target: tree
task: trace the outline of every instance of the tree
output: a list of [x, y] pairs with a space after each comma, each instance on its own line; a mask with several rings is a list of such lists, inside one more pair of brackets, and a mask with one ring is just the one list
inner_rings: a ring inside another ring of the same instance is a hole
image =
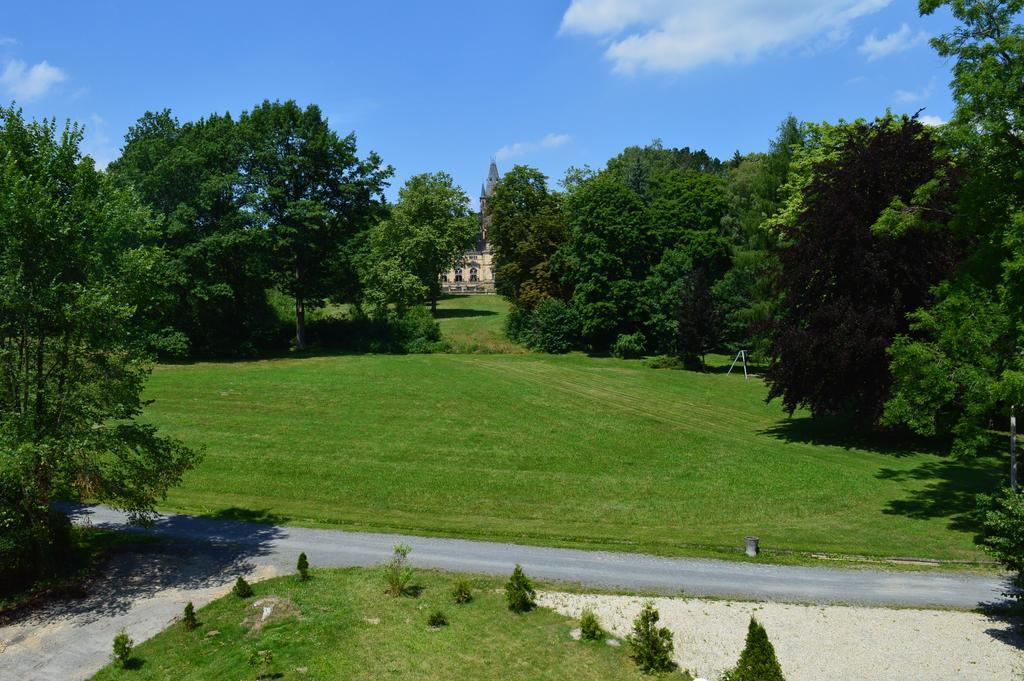
[[951, 281], [937, 291], [935, 305], [914, 315], [909, 332], [895, 343], [891, 351], [894, 376], [894, 395], [886, 407], [886, 422], [905, 425], [920, 433], [952, 436], [955, 454], [973, 454], [990, 445], [992, 423], [1006, 424], [1010, 405], [1024, 403], [1024, 288], [1024, 138], [1019, 122], [1024, 119], [1024, 27], [1017, 21], [1024, 6], [1022, 0], [922, 0], [921, 13], [930, 14], [945, 4], [960, 23], [952, 31], [931, 40], [939, 55], [954, 60], [952, 89], [956, 107], [953, 119], [943, 127], [943, 139], [960, 166], [967, 170], [950, 227], [973, 247]]
[[239, 119], [246, 151], [243, 164], [245, 201], [267, 233], [271, 274], [276, 287], [294, 299], [296, 324], [296, 347], [306, 348], [305, 309], [321, 306], [329, 295], [341, 296], [355, 288], [358, 278], [352, 261], [353, 237], [371, 226], [382, 209], [381, 193], [393, 172], [373, 151], [364, 159], [358, 159], [354, 132], [342, 138], [332, 131], [316, 105], [302, 109], [292, 100], [283, 103], [266, 101]]
[[456, 265], [467, 248], [471, 246], [478, 229], [477, 221], [468, 208], [468, 197], [446, 172], [420, 174], [410, 178], [400, 190], [398, 203], [392, 208], [390, 216], [372, 229], [368, 242], [368, 251], [363, 269], [364, 299], [379, 316], [386, 316], [392, 309], [400, 316], [410, 307], [428, 298], [435, 314], [440, 288], [440, 275]]
[[893, 340], [907, 329], [906, 314], [930, 302], [930, 288], [951, 273], [956, 257], [953, 238], [947, 227], [953, 183], [946, 159], [937, 154], [935, 136], [915, 118], [887, 116], [871, 123], [859, 122], [814, 128], [815, 142], [797, 158], [793, 195], [782, 216], [779, 287], [783, 295], [772, 336], [772, 359], [766, 375], [770, 399], [780, 398], [788, 411], [808, 407], [814, 416], [842, 412], [868, 424], [877, 421], [891, 384], [887, 351]]
[[744, 647], [736, 668], [729, 676], [731, 681], [784, 681], [784, 677], [776, 656], [774, 648], [768, 637], [765, 629], [755, 618], [751, 617]]
[[566, 293], [552, 261], [555, 254], [566, 241], [566, 229], [558, 195], [548, 190], [546, 177], [538, 170], [517, 164], [496, 185], [486, 204], [490, 223], [488, 234], [494, 253], [496, 290], [520, 310], [531, 310], [545, 298], [565, 298]]
[[559, 253], [567, 284], [573, 288], [573, 306], [578, 310], [584, 340], [599, 349], [607, 349], [619, 334], [635, 332], [639, 317], [638, 307], [642, 282], [647, 274], [650, 255], [650, 245], [645, 206], [636, 194], [609, 174], [603, 173], [581, 185], [568, 199], [566, 207], [569, 221], [569, 239]]
[[[265, 290], [269, 284], [265, 232], [253, 223], [251, 212], [243, 209], [240, 189], [243, 148], [238, 126], [229, 115], [216, 115], [182, 125], [166, 110], [157, 113], [147, 112], [129, 130], [121, 156], [107, 169], [119, 186], [134, 188], [161, 220], [154, 241], [166, 255], [166, 267], [159, 277], [167, 298], [163, 307], [146, 315], [161, 334], [154, 348], [164, 355], [222, 356], [251, 354], [274, 335], [277, 319], [267, 303]], [[177, 347], [168, 342], [176, 334], [184, 339]]]
[[0, 523], [4, 552], [0, 565], [5, 588], [13, 588], [52, 569], [50, 502], [63, 497], [101, 501], [143, 518], [198, 457], [178, 441], [159, 436], [155, 427], [135, 422], [144, 404], [140, 396], [150, 369], [149, 356], [132, 325], [136, 306], [149, 297], [160, 253], [142, 246], [154, 229], [151, 215], [131, 191], [116, 188], [79, 150], [83, 130], [73, 124], [59, 134], [53, 121], [26, 123], [19, 109], [0, 109], [0, 303]]
[[671, 631], [666, 627], [657, 626], [660, 616], [652, 602], [647, 601], [634, 621], [632, 631], [627, 638], [630, 649], [630, 656], [643, 672], [648, 673], [668, 672], [674, 670], [676, 666], [672, 659], [674, 643]]

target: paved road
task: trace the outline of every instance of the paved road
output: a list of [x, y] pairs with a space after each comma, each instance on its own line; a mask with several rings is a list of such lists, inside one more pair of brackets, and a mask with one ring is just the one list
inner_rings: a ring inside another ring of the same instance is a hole
[[[707, 559], [665, 558], [636, 554], [586, 551], [464, 540], [272, 526], [176, 515], [160, 517], [151, 533], [176, 539], [209, 540], [228, 545], [241, 545], [262, 564], [272, 565], [278, 572], [291, 572], [299, 552], [306, 552], [313, 566], [370, 566], [386, 561], [397, 542], [412, 545], [411, 561], [419, 566], [446, 570], [508, 575], [516, 562], [530, 575], [600, 587], [681, 592], [691, 595], [734, 597], [797, 602], [968, 608], [1000, 601], [1008, 585], [998, 577], [929, 572], [836, 569], [832, 568], [763, 565]], [[78, 510], [77, 517], [101, 526], [126, 527], [125, 515], [100, 506]]]

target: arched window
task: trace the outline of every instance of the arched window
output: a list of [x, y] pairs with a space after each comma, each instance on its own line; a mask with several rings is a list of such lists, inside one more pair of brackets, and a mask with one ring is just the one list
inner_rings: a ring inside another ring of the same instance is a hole
[[476, 269], [475, 267], [470, 269], [470, 280], [471, 282], [475, 282], [479, 281], [478, 272], [477, 267]]
[[463, 280], [462, 269], [460, 268], [456, 268], [454, 281], [457, 282], [462, 282]]
[[440, 275], [440, 282], [444, 283], [448, 282], [448, 277], [447, 273], [443, 273], [441, 274]]

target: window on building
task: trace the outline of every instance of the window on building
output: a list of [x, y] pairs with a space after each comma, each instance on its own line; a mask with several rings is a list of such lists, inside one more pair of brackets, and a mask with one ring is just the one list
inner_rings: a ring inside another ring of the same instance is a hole
[[454, 280], [456, 282], [462, 282], [463, 280], [462, 268], [457, 268], [455, 271], [455, 275]]
[[478, 272], [477, 268], [471, 268], [470, 271], [470, 280], [471, 282], [475, 282], [479, 281]]
[[440, 276], [440, 280], [443, 284], [444, 283], [448, 282], [448, 277], [446, 273], [442, 273]]

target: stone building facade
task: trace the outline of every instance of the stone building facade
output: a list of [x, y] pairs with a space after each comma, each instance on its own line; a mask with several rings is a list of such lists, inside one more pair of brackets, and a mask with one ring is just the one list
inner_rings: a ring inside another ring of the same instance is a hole
[[487, 234], [490, 220], [487, 213], [487, 202], [500, 178], [495, 161], [492, 159], [486, 182], [481, 188], [480, 203], [480, 229], [473, 249], [466, 251], [454, 268], [441, 275], [441, 293], [495, 293], [495, 282], [492, 250]]

